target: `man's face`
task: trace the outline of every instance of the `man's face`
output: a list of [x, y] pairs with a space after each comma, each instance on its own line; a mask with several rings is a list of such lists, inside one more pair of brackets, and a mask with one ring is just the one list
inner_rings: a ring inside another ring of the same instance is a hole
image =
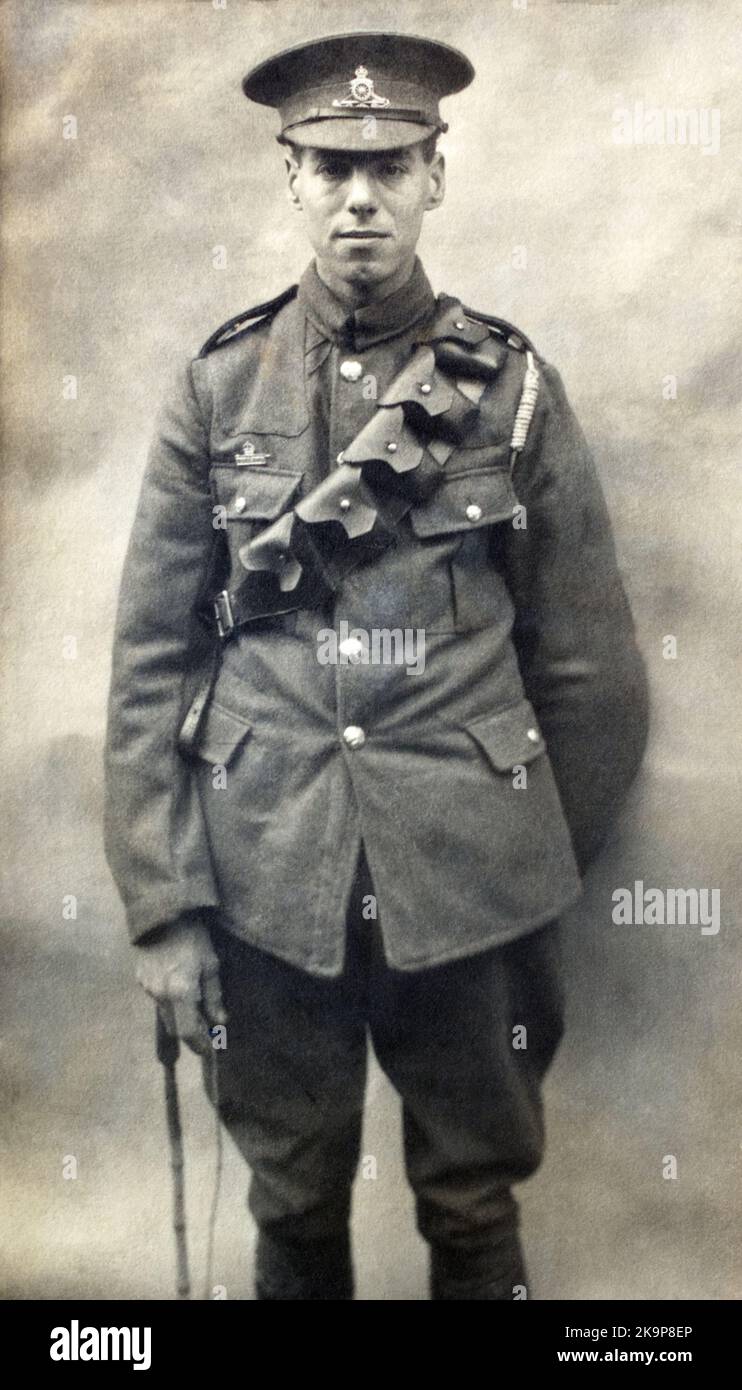
[[378, 152], [352, 152], [305, 149], [299, 162], [292, 158], [287, 159], [289, 195], [293, 205], [305, 215], [307, 232], [323, 277], [329, 285], [373, 289], [399, 280], [411, 271], [424, 212], [441, 204], [445, 190], [444, 159], [439, 152], [426, 164], [419, 144], [401, 150]]

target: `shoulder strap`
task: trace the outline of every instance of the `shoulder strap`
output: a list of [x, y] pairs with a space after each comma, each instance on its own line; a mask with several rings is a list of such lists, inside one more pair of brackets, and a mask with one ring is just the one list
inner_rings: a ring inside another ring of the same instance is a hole
[[536, 350], [530, 339], [518, 328], [505, 319], [490, 315], [470, 308], [466, 306], [462, 306], [466, 315], [475, 320], [483, 322], [494, 328], [498, 335], [506, 339], [509, 345], [519, 351], [524, 352], [528, 350], [536, 354]]
[[242, 331], [258, 325], [253, 321], [258, 319], [262, 321], [272, 316], [295, 296], [298, 290], [298, 284], [294, 284], [276, 297], [234, 317], [219, 327], [209, 338], [200, 350], [198, 356], [201, 358], [224, 343], [230, 341]]

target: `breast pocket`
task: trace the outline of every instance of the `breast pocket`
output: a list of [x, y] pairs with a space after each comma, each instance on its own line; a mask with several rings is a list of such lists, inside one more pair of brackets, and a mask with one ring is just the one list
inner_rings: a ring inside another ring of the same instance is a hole
[[511, 521], [519, 504], [507, 468], [492, 468], [472, 468], [444, 476], [431, 499], [410, 509], [410, 521], [414, 533], [419, 537], [450, 533], [472, 532], [503, 521]]
[[244, 467], [218, 460], [212, 460], [210, 474], [214, 504], [214, 525], [226, 529], [233, 574], [240, 574], [239, 549], [268, 524], [288, 510], [299, 490], [302, 474], [293, 471], [260, 465]]
[[452, 596], [452, 631], [463, 632], [485, 627], [502, 614], [502, 605], [509, 602], [501, 576], [491, 561], [491, 526], [512, 525], [519, 513], [519, 503], [506, 466], [465, 468], [444, 476], [433, 497], [409, 510], [410, 524], [413, 535], [431, 550], [431, 560], [436, 555], [438, 563], [448, 566]]

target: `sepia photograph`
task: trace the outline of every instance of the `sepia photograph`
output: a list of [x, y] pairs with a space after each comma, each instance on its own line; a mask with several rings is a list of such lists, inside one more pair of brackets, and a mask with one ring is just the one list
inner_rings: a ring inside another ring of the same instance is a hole
[[[740, 1299], [741, 844], [740, 96], [740, 0], [319, 0], [3, 0], [2, 31], [3, 834], [0, 1281], [4, 1303], [55, 1305], [42, 1351], [47, 1363], [118, 1360], [156, 1371], [157, 1317], [133, 1303], [284, 1301], [492, 1301], [563, 1305], [549, 1355], [557, 1360], [690, 1361], [702, 1306]], [[531, 1313], [498, 1318], [519, 1340]]]

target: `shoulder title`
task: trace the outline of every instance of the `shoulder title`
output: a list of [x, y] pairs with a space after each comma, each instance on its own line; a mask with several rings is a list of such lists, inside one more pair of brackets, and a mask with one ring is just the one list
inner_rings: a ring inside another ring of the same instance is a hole
[[254, 328], [274, 315], [282, 307], [297, 295], [298, 284], [294, 284], [274, 298], [239, 314], [222, 325], [210, 336], [198, 353], [198, 358], [203, 358], [213, 350], [241, 335], [242, 332]]

